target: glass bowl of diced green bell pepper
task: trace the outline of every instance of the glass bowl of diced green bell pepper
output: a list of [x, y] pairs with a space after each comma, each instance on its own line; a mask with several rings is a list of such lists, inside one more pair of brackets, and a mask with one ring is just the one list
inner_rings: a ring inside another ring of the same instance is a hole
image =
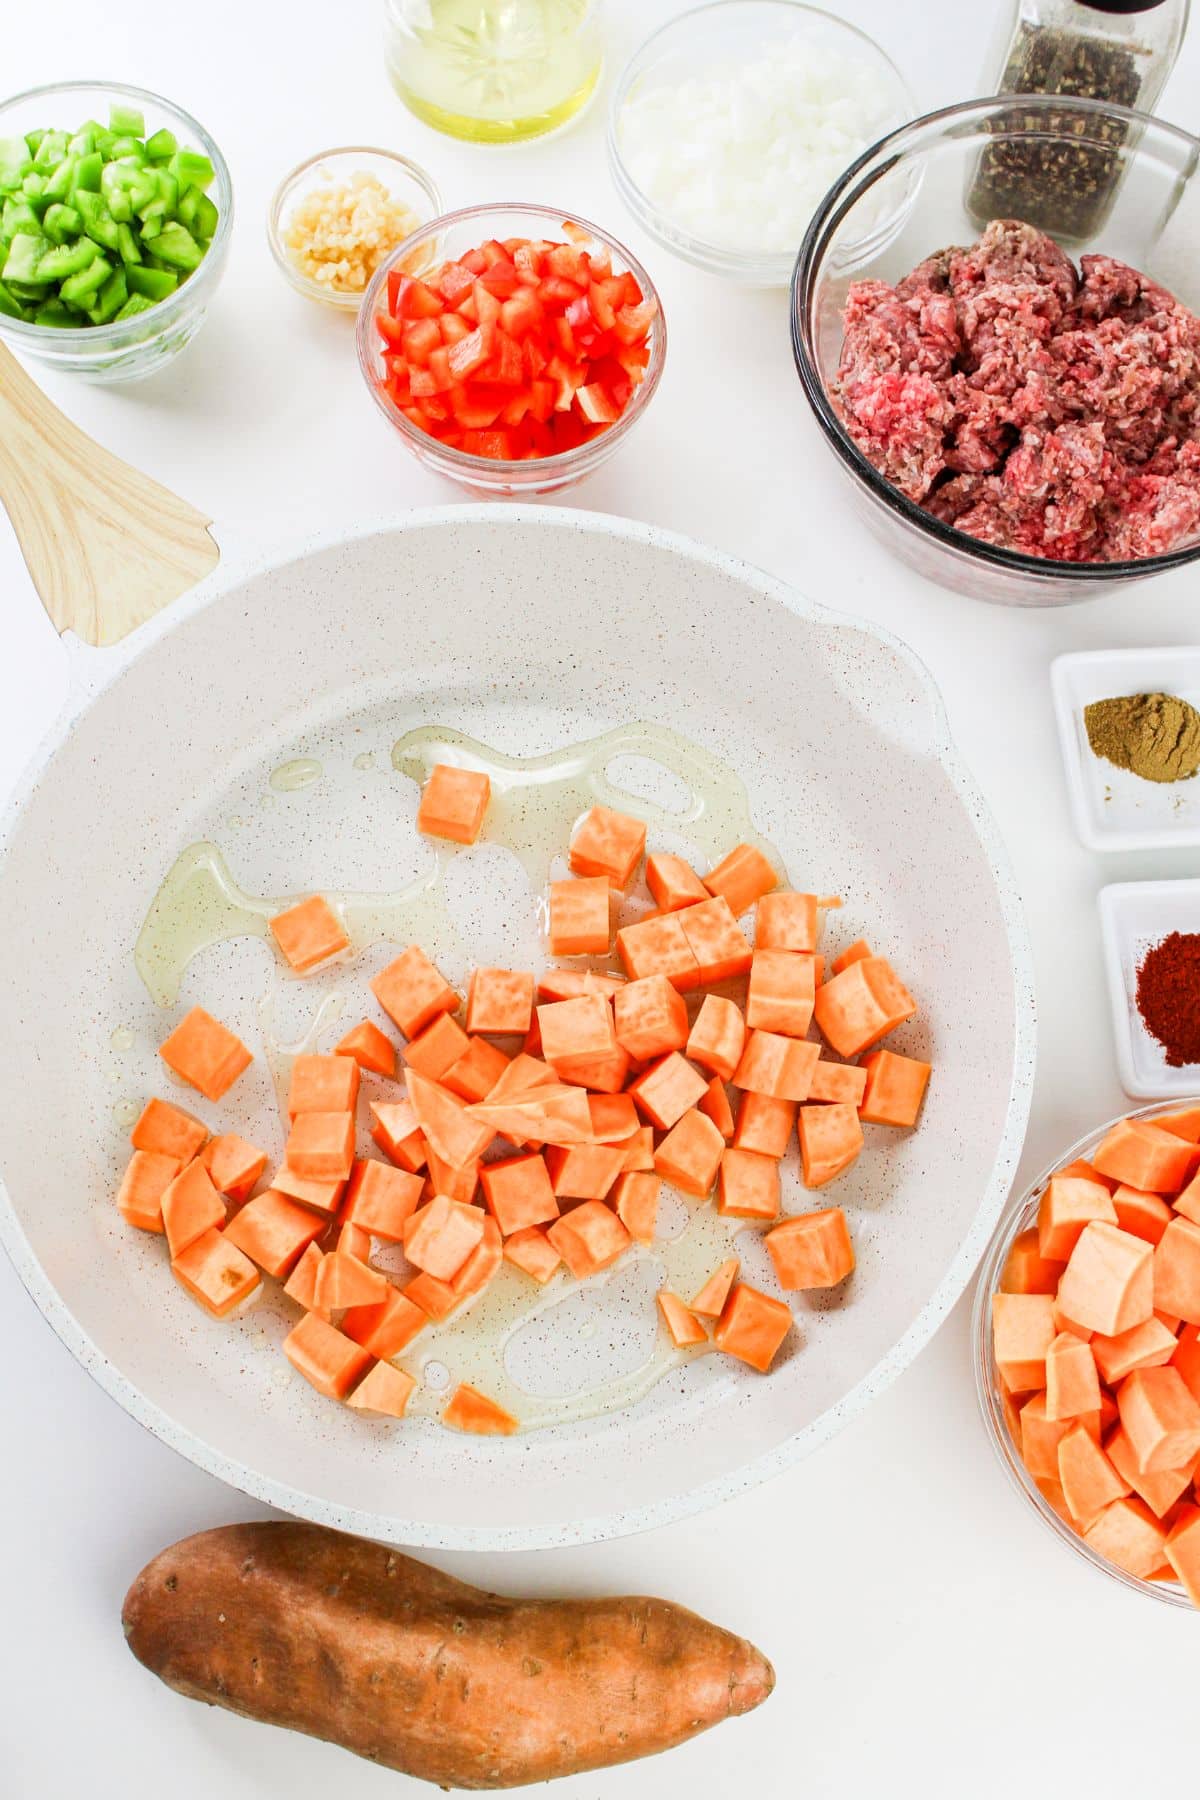
[[53, 369], [107, 382], [141, 378], [174, 357], [194, 336], [205, 316], [225, 263], [233, 215], [232, 189], [227, 166], [215, 142], [193, 117], [159, 96], [130, 85], [69, 81], [28, 90], [0, 104], [0, 335], [18, 352]]

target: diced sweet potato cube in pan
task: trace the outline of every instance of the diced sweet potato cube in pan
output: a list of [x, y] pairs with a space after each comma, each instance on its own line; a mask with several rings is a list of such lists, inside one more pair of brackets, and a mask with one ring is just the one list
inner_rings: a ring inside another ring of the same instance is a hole
[[735, 1147], [779, 1158], [785, 1154], [796, 1122], [798, 1108], [796, 1103], [746, 1091], [740, 1098], [734, 1138]]
[[523, 1139], [540, 1144], [551, 1143], [566, 1144], [592, 1142], [593, 1136], [588, 1095], [579, 1087], [554, 1081], [508, 1099], [497, 1099], [494, 1094], [468, 1109], [471, 1119], [486, 1126], [493, 1133], [501, 1133], [515, 1143]]
[[594, 1138], [600, 1143], [619, 1144], [625, 1149], [640, 1128], [635, 1105], [628, 1094], [600, 1094], [588, 1096], [588, 1106]]
[[642, 1126], [628, 1139], [623, 1141], [625, 1156], [623, 1164], [623, 1172], [644, 1172], [653, 1170], [654, 1142], [654, 1130], [652, 1126]]
[[126, 1168], [117, 1196], [117, 1206], [127, 1223], [141, 1229], [162, 1234], [164, 1229], [161, 1201], [164, 1194], [181, 1171], [181, 1163], [176, 1157], [143, 1150], [135, 1150]]
[[199, 1152], [209, 1137], [207, 1128], [188, 1113], [170, 1103], [157, 1098], [150, 1098], [132, 1130], [130, 1141], [135, 1149], [175, 1158], [181, 1165], [191, 1161]]
[[1021, 1406], [1019, 1414], [1021, 1456], [1030, 1474], [1037, 1478], [1058, 1479], [1057, 1453], [1059, 1442], [1078, 1422], [1071, 1420], [1050, 1421], [1046, 1416], [1044, 1392], [1039, 1392]]
[[687, 1008], [683, 997], [664, 975], [654, 975], [625, 983], [613, 999], [612, 1010], [616, 1041], [635, 1061], [645, 1062], [686, 1046], [689, 1034]]
[[744, 1090], [763, 1094], [771, 1098], [799, 1102], [807, 1098], [813, 1072], [819, 1058], [819, 1046], [815, 1043], [761, 1030], [749, 1032], [743, 1053], [733, 1077], [734, 1085]]
[[1094, 1167], [1102, 1174], [1122, 1184], [1162, 1195], [1174, 1194], [1187, 1183], [1194, 1163], [1193, 1149], [1186, 1141], [1158, 1126], [1136, 1119], [1122, 1119], [1114, 1125], [1091, 1158]]
[[1098, 1411], [1100, 1406], [1100, 1386], [1096, 1359], [1089, 1343], [1063, 1331], [1052, 1340], [1046, 1355], [1046, 1415], [1051, 1420], [1072, 1419]]
[[835, 975], [840, 973], [854, 962], [865, 960], [871, 956], [872, 952], [866, 939], [860, 937], [844, 948], [838, 955], [833, 958], [830, 965], [831, 973]]
[[619, 1177], [612, 1194], [612, 1202], [617, 1216], [633, 1240], [646, 1245], [653, 1243], [655, 1233], [661, 1182], [658, 1175], [649, 1171], [626, 1171]]
[[[867, 1116], [862, 1110], [868, 1080], [867, 1067], [837, 1063], [822, 1056], [814, 1066], [807, 1101], [811, 1102], [851, 1104], [858, 1109], [862, 1118]], [[881, 1122], [894, 1123], [893, 1119]]]
[[646, 882], [659, 913], [669, 913], [700, 902], [708, 897], [708, 891], [699, 876], [682, 858], [670, 854], [654, 853], [646, 858]]
[[528, 1154], [483, 1165], [480, 1174], [488, 1207], [505, 1237], [531, 1226], [541, 1225], [558, 1218], [559, 1208], [547, 1166], [541, 1153]]
[[1088, 1331], [1097, 1331], [1106, 1336], [1116, 1336], [1149, 1318], [1154, 1310], [1155, 1286], [1153, 1260], [1155, 1253], [1147, 1243], [1102, 1220], [1088, 1223], [1079, 1237], [1061, 1279], [1057, 1300], [1064, 1315]]
[[832, 1208], [785, 1219], [765, 1235], [764, 1242], [774, 1264], [780, 1285], [788, 1291], [831, 1288], [844, 1280], [855, 1268], [855, 1256], [845, 1216], [840, 1208]]
[[866, 1057], [863, 1064], [866, 1075], [866, 1088], [859, 1107], [861, 1117], [866, 1122], [903, 1128], [916, 1126], [931, 1072], [931, 1064], [881, 1048]]
[[490, 799], [490, 780], [486, 773], [438, 763], [432, 770], [422, 790], [416, 821], [418, 831], [462, 844], [473, 844], [478, 837]]
[[707, 1318], [718, 1318], [722, 1312], [739, 1269], [739, 1258], [733, 1257], [721, 1263], [708, 1278], [691, 1302], [691, 1312]]
[[713, 1121], [697, 1109], [688, 1109], [661, 1140], [655, 1154], [655, 1169], [658, 1175], [683, 1192], [704, 1199], [711, 1191], [725, 1151], [724, 1141]]
[[416, 1386], [415, 1380], [404, 1371], [380, 1360], [347, 1397], [347, 1404], [357, 1410], [400, 1419], [404, 1415], [410, 1397]]
[[1058, 1477], [1071, 1518], [1080, 1530], [1085, 1530], [1106, 1507], [1129, 1493], [1129, 1487], [1085, 1425], [1075, 1423], [1060, 1440], [1057, 1451]]
[[372, 1359], [369, 1353], [315, 1313], [305, 1315], [286, 1337], [283, 1344], [284, 1353], [293, 1366], [317, 1391], [330, 1398], [343, 1399], [369, 1369]]
[[674, 1344], [679, 1348], [687, 1348], [708, 1342], [708, 1334], [704, 1326], [679, 1297], [669, 1289], [663, 1288], [657, 1293], [657, 1303], [665, 1325]]
[[269, 927], [283, 956], [294, 971], [303, 973], [349, 948], [349, 939], [336, 913], [320, 895], [313, 895], [269, 920]]
[[415, 1173], [425, 1166], [427, 1155], [427, 1145], [411, 1104], [406, 1101], [390, 1103], [372, 1101], [369, 1106], [372, 1117], [371, 1136], [392, 1162], [410, 1173]]
[[221, 1099], [253, 1059], [251, 1053], [238, 1037], [198, 1005], [191, 1010], [160, 1046], [159, 1054], [172, 1070], [212, 1102]]
[[412, 945], [375, 977], [369, 985], [383, 1009], [408, 1039], [415, 1038], [440, 1012], [456, 1012], [459, 998], [418, 945]]
[[646, 838], [646, 824], [629, 815], [597, 804], [584, 817], [570, 843], [568, 861], [572, 874], [587, 877], [603, 876], [614, 886], [621, 889], [628, 887], [644, 851]]
[[603, 995], [590, 995], [538, 1006], [537, 1015], [544, 1059], [560, 1076], [569, 1073], [573, 1066], [605, 1058], [617, 1049], [612, 1004]]
[[284, 1284], [283, 1292], [307, 1311], [318, 1311], [316, 1302], [316, 1279], [324, 1255], [314, 1242], [304, 1250]]
[[754, 846], [745, 843], [735, 846], [703, 879], [708, 893], [726, 901], [735, 917], [740, 916], [778, 885], [778, 874], [765, 855]]
[[459, 1304], [452, 1285], [427, 1272], [422, 1272], [409, 1281], [402, 1291], [402, 1295], [430, 1319], [442, 1320]]
[[718, 1211], [723, 1216], [742, 1217], [760, 1220], [773, 1220], [778, 1217], [780, 1200], [779, 1162], [773, 1157], [734, 1147], [724, 1149], [720, 1165]]
[[1040, 1252], [1037, 1227], [1031, 1227], [1017, 1235], [1010, 1248], [1001, 1278], [1000, 1287], [1004, 1293], [1024, 1293], [1056, 1296], [1065, 1263], [1044, 1259]]
[[538, 1000], [547, 1003], [596, 994], [612, 999], [625, 984], [623, 977], [606, 974], [590, 969], [551, 968], [542, 972], [536, 983]]
[[227, 1207], [199, 1160], [185, 1166], [162, 1193], [160, 1204], [163, 1223], [172, 1260], [176, 1260], [184, 1250], [211, 1229], [224, 1227]]
[[499, 1269], [503, 1260], [503, 1239], [494, 1218], [484, 1216], [482, 1234], [475, 1248], [466, 1259], [450, 1282], [459, 1304], [471, 1298], [485, 1289]]
[[699, 986], [700, 974], [697, 961], [681, 922], [681, 913], [671, 913], [643, 920], [618, 931], [616, 939], [617, 950], [628, 977], [632, 980], [662, 973], [681, 993]]
[[809, 1188], [819, 1187], [843, 1173], [856, 1159], [863, 1147], [863, 1133], [857, 1109], [845, 1103], [800, 1105], [797, 1120], [804, 1185]]
[[571, 1274], [578, 1280], [599, 1272], [614, 1263], [630, 1243], [630, 1235], [615, 1212], [601, 1201], [585, 1201], [568, 1214], [557, 1220], [547, 1228], [548, 1239], [561, 1256]]
[[361, 1068], [388, 1078], [394, 1077], [396, 1072], [396, 1050], [390, 1039], [371, 1021], [365, 1019], [344, 1036], [335, 1048], [335, 1054], [352, 1057]]
[[653, 1064], [631, 1083], [628, 1090], [641, 1112], [660, 1130], [669, 1131], [688, 1110], [695, 1107], [706, 1089], [707, 1081], [677, 1052], [672, 1052]]
[[272, 1185], [274, 1189], [309, 1206], [329, 1216], [335, 1215], [341, 1203], [345, 1185], [344, 1181], [330, 1181], [299, 1176], [285, 1163], [277, 1169], [272, 1179]]
[[1057, 1175], [1048, 1182], [1039, 1202], [1038, 1237], [1040, 1253], [1047, 1260], [1067, 1262], [1086, 1225], [1096, 1220], [1118, 1225], [1115, 1208], [1107, 1187], [1100, 1183], [1084, 1179]]
[[421, 1177], [372, 1159], [356, 1160], [346, 1191], [342, 1220], [357, 1225], [371, 1235], [393, 1243], [403, 1242], [404, 1225], [418, 1208], [423, 1186]]
[[734, 1001], [724, 997], [710, 994], [705, 996], [686, 1041], [687, 1056], [723, 1081], [732, 1081], [745, 1048], [746, 1028], [742, 1011]]
[[294, 1060], [289, 1088], [288, 1113], [293, 1117], [302, 1112], [353, 1112], [357, 1102], [361, 1073], [355, 1059], [334, 1055], [301, 1054]]
[[503, 1241], [503, 1256], [542, 1285], [549, 1281], [561, 1264], [561, 1258], [540, 1226], [523, 1228]]
[[485, 1152], [494, 1136], [494, 1129], [472, 1114], [465, 1103], [446, 1089], [409, 1069], [406, 1076], [408, 1097], [429, 1149], [454, 1168], [466, 1167]]
[[518, 1421], [495, 1402], [468, 1384], [459, 1384], [441, 1416], [443, 1424], [463, 1432], [481, 1435], [511, 1435], [519, 1430]]
[[895, 1027], [916, 1015], [917, 1005], [884, 958], [870, 957], [854, 962], [817, 988], [813, 1014], [820, 1030], [838, 1055], [849, 1059], [870, 1048]]
[[752, 965], [753, 951], [725, 898], [718, 896], [666, 917], [679, 923], [697, 966], [697, 983], [704, 985], [724, 981], [747, 972]]
[[720, 1133], [723, 1140], [728, 1143], [732, 1140], [735, 1128], [734, 1115], [724, 1083], [715, 1075], [708, 1084], [704, 1094], [698, 1102], [698, 1110], [710, 1119]]
[[815, 997], [814, 958], [810, 955], [784, 950], [756, 947], [752, 957], [747, 995], [746, 1023], [753, 1030], [763, 1030], [803, 1039], [812, 1019]]
[[372, 1247], [371, 1235], [361, 1226], [347, 1219], [338, 1226], [335, 1249], [346, 1256], [355, 1258], [360, 1263], [369, 1264]]
[[1126, 1497], [1115, 1501], [1101, 1512], [1083, 1532], [1084, 1541], [1099, 1555], [1135, 1576], [1146, 1578], [1161, 1565], [1166, 1553], [1166, 1531], [1144, 1503], [1135, 1497]]
[[223, 1318], [248, 1297], [260, 1284], [259, 1271], [251, 1260], [214, 1227], [193, 1242], [171, 1262], [172, 1273], [191, 1295], [215, 1317]]
[[286, 1165], [298, 1176], [320, 1182], [346, 1181], [353, 1168], [355, 1136], [354, 1116], [350, 1111], [300, 1112], [293, 1120], [285, 1151]]
[[234, 1244], [268, 1274], [278, 1279], [285, 1279], [301, 1255], [325, 1230], [327, 1222], [323, 1217], [277, 1191], [270, 1189], [246, 1203], [225, 1229], [226, 1241]]
[[474, 1102], [487, 1098], [502, 1075], [510, 1060], [500, 1048], [481, 1036], [469, 1039], [468, 1047], [443, 1077], [443, 1085], [458, 1097], [468, 1102]]
[[1177, 1346], [1171, 1361], [1195, 1399], [1200, 1403], [1200, 1326], [1189, 1324], [1184, 1326], [1178, 1337]]
[[363, 1258], [350, 1254], [340, 1238], [337, 1250], [324, 1256], [315, 1277], [314, 1290], [317, 1311], [326, 1317], [335, 1311], [378, 1304], [386, 1299], [391, 1286], [383, 1275], [369, 1266]]
[[598, 1145], [550, 1146], [544, 1152], [545, 1163], [555, 1195], [560, 1198], [585, 1199], [605, 1199], [622, 1171], [625, 1153], [622, 1146]]
[[405, 1222], [403, 1242], [406, 1257], [416, 1268], [450, 1283], [482, 1238], [486, 1216], [480, 1208], [437, 1195]]
[[402, 1054], [405, 1064], [431, 1082], [441, 1082], [447, 1073], [467, 1051], [470, 1041], [467, 1034], [448, 1011], [438, 1015], [414, 1038], [405, 1046]]
[[1025, 1293], [997, 1293], [992, 1300], [993, 1356], [999, 1375], [1010, 1393], [1021, 1393], [1045, 1388], [1046, 1356], [1057, 1333], [1053, 1298], [1048, 1295]]
[[805, 954], [816, 952], [820, 927], [817, 895], [783, 890], [764, 894], [757, 903], [755, 941], [758, 949], [779, 949]]
[[227, 1199], [239, 1204], [250, 1195], [266, 1168], [267, 1155], [234, 1132], [213, 1137], [200, 1153], [200, 1161], [207, 1170], [214, 1185]]
[[343, 1316], [340, 1327], [346, 1335], [382, 1361], [388, 1361], [402, 1353], [429, 1323], [428, 1315], [408, 1297], [389, 1285], [386, 1294], [381, 1300], [348, 1309]]
[[736, 1283], [732, 1288], [713, 1334], [713, 1342], [716, 1348], [745, 1362], [762, 1373], [766, 1372], [793, 1323], [790, 1308], [784, 1303], [744, 1283]]
[[552, 955], [607, 955], [611, 941], [610, 885], [605, 877], [560, 879], [549, 884], [549, 946]]
[[497, 968], [476, 968], [471, 976], [468, 989], [466, 1023], [471, 1034], [523, 1035], [529, 1030], [532, 1018], [535, 986], [534, 975], [529, 971], [520, 972]]

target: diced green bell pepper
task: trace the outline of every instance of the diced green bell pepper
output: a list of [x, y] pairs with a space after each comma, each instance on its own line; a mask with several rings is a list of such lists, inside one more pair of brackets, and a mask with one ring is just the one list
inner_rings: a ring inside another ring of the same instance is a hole
[[166, 128], [161, 128], [146, 140], [145, 149], [147, 158], [152, 161], [166, 161], [176, 153], [178, 144], [174, 134]]
[[93, 132], [85, 126], [69, 140], [68, 149], [69, 153], [76, 155], [85, 155], [94, 152], [96, 145], [95, 136]]
[[215, 177], [215, 170], [209, 158], [199, 153], [180, 149], [172, 158], [168, 166], [178, 181], [181, 191], [190, 185], [205, 191]]
[[76, 317], [60, 299], [52, 298], [43, 302], [35, 311], [33, 320], [34, 324], [63, 328], [78, 327], [82, 321]]
[[32, 285], [39, 283], [41, 279], [37, 273], [39, 261], [51, 248], [49, 241], [42, 233], [19, 232], [14, 237], [9, 247], [0, 278], [7, 283], [20, 282]]
[[125, 272], [130, 295], [141, 295], [151, 302], [161, 301], [176, 290], [178, 278], [174, 271], [155, 269], [142, 264], [128, 266]]
[[27, 319], [29, 310], [19, 302], [3, 282], [0, 282], [0, 315], [22, 319]]
[[152, 215], [140, 223], [140, 235], [144, 243], [149, 241], [158, 235], [162, 228], [163, 222], [161, 218]]
[[116, 315], [118, 321], [122, 320], [148, 310], [153, 306], [153, 301], [136, 292], [132, 293]]
[[100, 254], [98, 247], [90, 237], [76, 237], [73, 242], [51, 246], [37, 264], [36, 279], [40, 281], [61, 282], [92, 265]]
[[179, 218], [198, 240], [209, 241], [215, 233], [219, 220], [217, 205], [205, 194], [196, 188], [189, 188], [183, 195], [179, 203]]
[[42, 221], [42, 230], [55, 245], [63, 245], [80, 236], [83, 231], [83, 218], [75, 206], [56, 203], [48, 207]]
[[65, 301], [75, 304], [82, 304], [85, 308], [93, 303], [92, 296], [97, 294], [113, 271], [113, 266], [104, 255], [97, 255], [89, 265], [69, 277], [60, 287], [60, 297]]
[[108, 278], [97, 294], [94, 306], [88, 309], [88, 317], [94, 325], [106, 324], [114, 319], [128, 297], [128, 291], [125, 270], [119, 267]]
[[142, 260], [137, 235], [130, 225], [121, 222], [118, 226], [118, 251], [124, 264], [136, 264]]
[[0, 238], [7, 244], [20, 232], [36, 235], [42, 228], [37, 215], [27, 201], [19, 197], [6, 198], [0, 213]]
[[34, 129], [24, 134], [24, 142], [27, 148], [28, 154], [31, 159], [35, 156], [46, 133], [44, 129]]
[[43, 192], [49, 201], [63, 201], [72, 197], [75, 184], [75, 177], [79, 163], [79, 158], [68, 155], [62, 161], [49, 175]]
[[48, 130], [42, 135], [34, 157], [35, 168], [48, 171], [56, 168], [68, 153], [69, 136], [67, 132], [58, 130]]
[[85, 233], [105, 249], [117, 251], [119, 247], [118, 225], [101, 196], [80, 190], [75, 197], [75, 203], [82, 217]]
[[83, 190], [99, 193], [104, 164], [102, 153], [98, 149], [88, 155], [81, 156], [76, 163], [74, 174], [73, 194]]
[[142, 139], [145, 134], [145, 123], [143, 114], [139, 109], [114, 101], [110, 104], [109, 127], [112, 133]]
[[197, 267], [203, 258], [203, 250], [183, 225], [176, 221], [171, 221], [164, 224], [160, 232], [153, 238], [155, 255], [170, 266], [189, 273]]

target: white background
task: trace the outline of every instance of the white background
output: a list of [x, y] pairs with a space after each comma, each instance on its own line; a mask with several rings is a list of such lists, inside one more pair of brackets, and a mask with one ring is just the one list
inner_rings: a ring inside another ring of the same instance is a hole
[[[1200, 873], [1196, 854], [1097, 859], [1073, 841], [1052, 727], [1047, 664], [1062, 649], [1195, 642], [1196, 570], [1060, 612], [994, 609], [937, 589], [904, 570], [859, 529], [794, 381], [783, 296], [732, 290], [667, 257], [626, 218], [604, 166], [603, 115], [613, 75], [643, 32], [679, 8], [668, 0], [609, 0], [610, 61], [600, 104], [554, 143], [496, 150], [443, 140], [407, 115], [384, 79], [377, 7], [368, 0], [209, 0], [198, 6], [83, 0], [19, 6], [13, 0], [0, 49], [3, 89], [84, 76], [126, 80], [172, 96], [206, 122], [232, 164], [239, 213], [228, 271], [204, 333], [175, 366], [142, 385], [108, 391], [48, 381], [55, 398], [96, 438], [211, 512], [226, 558], [315, 524], [375, 518], [457, 497], [393, 443], [359, 382], [347, 320], [315, 309], [287, 289], [268, 256], [262, 221], [275, 181], [306, 154], [335, 143], [376, 141], [408, 152], [436, 172], [449, 205], [503, 199], [546, 201], [606, 222], [648, 262], [663, 295], [672, 341], [659, 398], [628, 447], [571, 501], [680, 529], [739, 553], [836, 606], [872, 616], [910, 640], [941, 682], [958, 739], [997, 813], [1028, 904], [1040, 996], [1040, 1066], [1026, 1171], [1120, 1107], [1105, 998], [1094, 895], [1105, 880]], [[720, 1511], [640, 1538], [568, 1552], [440, 1559], [469, 1580], [543, 1593], [660, 1592], [750, 1635], [776, 1662], [779, 1690], [763, 1709], [659, 1760], [559, 1784], [562, 1800], [645, 1800], [665, 1794], [854, 1797], [874, 1792], [993, 1797], [1081, 1790], [1098, 1800], [1144, 1785], [1190, 1792], [1195, 1780], [1196, 1618], [1123, 1592], [1069, 1555], [1011, 1494], [985, 1440], [972, 1391], [964, 1302], [913, 1370], [817, 1458]], [[328, 1747], [191, 1705], [156, 1684], [122, 1647], [120, 1597], [143, 1561], [175, 1537], [255, 1510], [138, 1430], [73, 1364], [3, 1263], [0, 1308], [5, 1677], [0, 1688], [0, 1791], [16, 1800], [116, 1800], [156, 1791], [184, 1800], [282, 1795], [360, 1800], [425, 1790]], [[0, 517], [0, 789], [11, 783], [64, 695], [66, 662]], [[843, 0], [838, 10], [880, 37], [928, 108], [975, 94], [993, 0]], [[1159, 110], [1200, 129], [1200, 25]]]

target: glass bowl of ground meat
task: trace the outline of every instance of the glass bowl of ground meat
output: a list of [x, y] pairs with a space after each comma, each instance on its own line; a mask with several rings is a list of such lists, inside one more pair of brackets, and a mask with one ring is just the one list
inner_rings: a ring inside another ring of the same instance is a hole
[[791, 330], [796, 367], [807, 399], [873, 530], [929, 579], [976, 597], [1014, 605], [1070, 603], [1200, 558], [1200, 140], [1159, 120], [1098, 100], [1024, 95], [973, 101], [925, 116], [889, 134], [851, 166], [825, 197], [799, 252], [792, 279]]

